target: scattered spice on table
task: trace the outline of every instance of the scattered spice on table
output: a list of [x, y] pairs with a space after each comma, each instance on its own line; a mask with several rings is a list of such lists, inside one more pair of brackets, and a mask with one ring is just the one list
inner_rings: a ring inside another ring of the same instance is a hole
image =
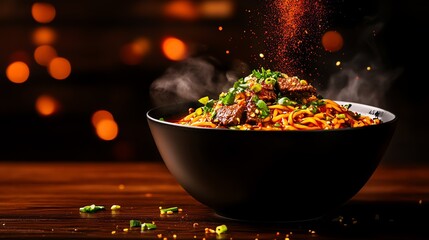
[[209, 228], [205, 228], [205, 233], [214, 233], [217, 232], [213, 229]]
[[115, 204], [113, 205], [112, 205], [110, 209], [114, 211], [118, 210], [122, 207], [119, 205]]

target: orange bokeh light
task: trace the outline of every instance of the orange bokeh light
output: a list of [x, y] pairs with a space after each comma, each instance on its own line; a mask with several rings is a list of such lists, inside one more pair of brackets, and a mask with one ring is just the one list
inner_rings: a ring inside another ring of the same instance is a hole
[[340, 50], [341, 49], [342, 49], [344, 43], [342, 35], [338, 32], [333, 30], [329, 31], [327, 31], [322, 37], [322, 44], [325, 50], [329, 52], [335, 52]]
[[93, 113], [91, 120], [92, 123], [94, 127], [97, 127], [98, 123], [103, 120], [114, 120], [114, 118], [112, 114], [109, 111], [105, 110], [97, 110], [97, 111]]
[[59, 104], [58, 104], [57, 100], [50, 96], [46, 95], [42, 95], [37, 98], [35, 108], [36, 106], [36, 110], [40, 115], [45, 116], [49, 116], [57, 112]]
[[200, 4], [199, 9], [200, 14], [205, 17], [208, 18], [227, 18], [233, 15], [234, 11], [234, 6], [231, 0], [218, 0], [216, 1], [204, 1]]
[[55, 49], [52, 46], [48, 45], [42, 45], [38, 47], [37, 47], [34, 52], [34, 58], [35, 60], [39, 65], [46, 66], [48, 65], [50, 61], [56, 57], [57, 57], [57, 53]]
[[120, 51], [120, 57], [123, 63], [130, 65], [135, 65], [140, 63], [142, 59], [150, 50], [151, 44], [149, 40], [145, 38], [142, 37], [137, 39], [130, 43], [123, 46]]
[[56, 39], [56, 35], [55, 31], [51, 28], [47, 27], [40, 27], [36, 29], [35, 29], [33, 33], [33, 43], [36, 45], [50, 45], [54, 43]]
[[181, 40], [177, 38], [173, 37], [167, 37], [162, 43], [162, 49], [165, 56], [169, 59], [175, 61], [179, 61], [185, 59], [187, 55], [187, 47], [185, 43]]
[[178, 0], [174, 1], [171, 1], [165, 5], [164, 12], [165, 16], [171, 17], [188, 20], [193, 20], [197, 18], [198, 14], [197, 10], [195, 6], [191, 1], [187, 0]]
[[52, 4], [48, 3], [41, 2], [37, 2], [32, 5], [32, 7], [31, 12], [34, 19], [36, 21], [40, 23], [48, 23], [52, 21], [55, 18], [56, 14], [56, 10], [54, 6]]
[[14, 83], [22, 83], [27, 81], [29, 77], [30, 73], [30, 70], [27, 64], [21, 61], [16, 61], [12, 63], [6, 68], [6, 75], [9, 80]]
[[110, 119], [104, 119], [99, 122], [98, 123], [95, 128], [96, 128], [96, 132], [98, 137], [103, 140], [109, 141], [115, 139], [117, 136], [119, 131], [117, 123], [114, 120]]
[[51, 76], [55, 79], [59, 80], [63, 80], [67, 78], [70, 75], [71, 71], [71, 65], [69, 61], [65, 58], [60, 57], [56, 57], [50, 61], [48, 65], [48, 71]]

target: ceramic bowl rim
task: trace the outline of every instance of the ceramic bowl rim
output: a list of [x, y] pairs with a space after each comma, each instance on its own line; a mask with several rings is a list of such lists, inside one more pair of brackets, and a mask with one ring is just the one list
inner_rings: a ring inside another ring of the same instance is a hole
[[[364, 108], [371, 109], [371, 111], [380, 112], [387, 115], [386, 119], [381, 123], [376, 125], [372, 125], [361, 127], [350, 128], [332, 129], [303, 130], [299, 130], [295, 131], [291, 130], [273, 131], [261, 130], [243, 130], [223, 128], [211, 128], [194, 126], [184, 125], [179, 124], [159, 119], [153, 118], [152, 113], [158, 110], [165, 109], [171, 107], [185, 105], [194, 105], [198, 103], [194, 102], [182, 102], [154, 107], [150, 109], [146, 112], [146, 117], [150, 120], [157, 123], [161, 124], [168, 125], [180, 128], [187, 128], [200, 130], [205, 131], [227, 131], [250, 132], [299, 132], [305, 133], [326, 132], [351, 131], [358, 130], [364, 128], [372, 128], [377, 127], [388, 124], [393, 124], [398, 121], [398, 116], [392, 112], [382, 108], [371, 105], [349, 101], [333, 100], [340, 105], [351, 104], [351, 110], [354, 111], [353, 108]], [[366, 113], [368, 115], [375, 116], [375, 114]], [[364, 113], [358, 112], [359, 113], [364, 114]]]

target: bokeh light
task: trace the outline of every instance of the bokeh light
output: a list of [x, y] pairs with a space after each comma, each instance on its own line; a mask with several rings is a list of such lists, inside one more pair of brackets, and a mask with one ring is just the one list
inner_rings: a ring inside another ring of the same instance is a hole
[[54, 6], [52, 4], [44, 2], [35, 2], [37, 3], [33, 3], [31, 11], [34, 20], [40, 23], [48, 23], [52, 21], [55, 18], [56, 14], [56, 10]]
[[11, 82], [16, 83], [23, 83], [27, 81], [29, 77], [30, 73], [30, 70], [28, 66], [25, 62], [19, 61], [15, 61], [17, 62], [12, 62], [6, 69], [6, 76]]
[[114, 119], [113, 114], [107, 110], [103, 109], [102, 109], [95, 111], [92, 115], [91, 120], [92, 124], [96, 131], [97, 136], [101, 139], [107, 141], [112, 140], [116, 138], [118, 134], [118, 126], [115, 120]]
[[151, 46], [150, 40], [146, 38], [142, 37], [137, 39], [132, 42], [125, 45], [121, 47], [120, 52], [120, 57], [123, 63], [127, 64], [128, 65], [136, 65], [140, 63], [144, 57], [145, 56], [149, 53]]
[[37, 47], [34, 52], [34, 58], [37, 63], [42, 66], [48, 66], [49, 62], [56, 57], [57, 57], [57, 52], [52, 46], [48, 45], [42, 45], [38, 47]]
[[61, 57], [56, 57], [50, 61], [48, 65], [48, 71], [52, 78], [59, 80], [63, 80], [67, 78], [70, 75], [71, 71], [71, 65], [69, 61], [65, 58]]
[[104, 120], [100, 120], [96, 126], [96, 133], [97, 135], [100, 139], [108, 141], [113, 140], [117, 137], [119, 131], [117, 123], [114, 120], [110, 119], [102, 119]]
[[100, 110], [96, 110], [98, 111], [94, 112], [91, 118], [92, 125], [95, 127], [97, 126], [100, 121], [105, 120], [114, 120], [113, 114], [108, 111], [103, 109]]
[[33, 43], [36, 45], [51, 45], [55, 42], [57, 37], [56, 34], [56, 33], [52, 28], [44, 26], [45, 27], [39, 27], [34, 30], [33, 35]]
[[234, 12], [234, 5], [232, 1], [228, 0], [221, 0], [215, 1], [211, 0], [213, 1], [204, 1], [200, 4], [199, 9], [200, 14], [205, 17], [208, 18], [214, 18], [212, 19], [219, 18], [227, 18], [232, 16]]
[[177, 38], [173, 37], [166, 37], [162, 43], [162, 49], [165, 56], [169, 59], [175, 61], [179, 61], [185, 59], [188, 53], [187, 46], [183, 41]]
[[325, 50], [329, 52], [334, 52], [338, 51], [342, 49], [344, 43], [342, 35], [338, 32], [333, 30], [329, 31], [327, 31], [322, 37], [322, 44]]
[[171, 1], [165, 5], [164, 10], [164, 12], [163, 10], [165, 16], [175, 18], [187, 20], [193, 20], [197, 18], [198, 16], [197, 8], [196, 7], [191, 1], [187, 0], [177, 0], [175, 1]]
[[36, 105], [35, 103], [36, 110], [40, 115], [44, 116], [48, 116], [52, 115], [57, 112], [58, 108], [59, 108], [59, 104], [57, 100], [51, 96], [47, 95], [40, 95], [36, 100]]

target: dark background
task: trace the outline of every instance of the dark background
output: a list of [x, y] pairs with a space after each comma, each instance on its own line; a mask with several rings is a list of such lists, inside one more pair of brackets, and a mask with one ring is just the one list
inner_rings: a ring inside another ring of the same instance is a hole
[[[264, 25], [260, 16], [255, 17], [257, 12], [265, 12], [271, 5], [266, 1], [222, 0], [233, 9], [230, 14], [211, 16], [202, 14], [192, 19], [185, 19], [167, 15], [162, 10], [173, 1], [164, 0], [128, 1], [50, 1], [56, 7], [56, 17], [52, 22], [45, 24], [38, 23], [31, 17], [31, 7], [34, 1], [0, 0], [0, 160], [5, 161], [161, 161], [146, 123], [146, 111], [160, 103], [150, 95], [150, 85], [165, 74], [168, 69], [181, 69], [185, 64], [168, 60], [163, 54], [160, 47], [161, 41], [165, 36], [175, 36], [186, 42], [190, 48], [190, 59], [196, 59], [216, 68], [216, 74], [221, 75], [232, 69], [251, 69], [262, 66], [271, 66], [266, 62], [259, 62], [254, 58], [255, 48], [250, 48], [258, 39], [247, 37], [243, 30], [252, 29], [258, 33]], [[385, 164], [423, 164], [429, 161], [426, 154], [428, 126], [425, 117], [429, 101], [425, 86], [427, 79], [428, 34], [429, 30], [427, 16], [429, 10], [426, 1], [409, 0], [405, 1], [356, 1], [337, 1], [321, 1], [327, 8], [326, 30], [332, 29], [341, 32], [344, 38], [344, 47], [338, 52], [331, 53], [318, 49], [318, 55], [304, 65], [316, 65], [301, 73], [303, 77], [315, 81], [319, 90], [327, 92], [332, 75], [344, 78], [344, 71], [363, 75], [366, 80], [381, 79], [381, 84], [369, 83], [367, 91], [358, 94], [358, 98], [343, 100], [355, 100], [385, 108], [399, 116], [398, 127], [384, 159]], [[38, 65], [31, 59], [35, 46], [31, 39], [32, 31], [43, 24], [55, 30], [57, 39], [53, 45], [59, 54], [70, 60], [73, 72], [67, 79], [60, 81], [52, 79], [43, 67]], [[114, 116], [119, 128], [119, 135], [113, 141], [103, 141], [98, 138], [91, 123], [91, 114], [100, 109], [108, 109]], [[139, 37], [149, 39], [151, 43], [150, 51], [137, 64], [129, 65], [122, 62], [119, 53], [122, 46]], [[30, 77], [24, 84], [16, 84], [7, 80], [5, 70], [16, 52], [29, 56], [30, 62]], [[41, 117], [34, 109], [35, 99], [41, 94], [51, 94], [61, 103], [61, 110], [53, 116]], [[213, 1], [185, 1], [196, 8]], [[375, 69], [370, 73], [362, 73], [360, 69], [368, 65]], [[351, 146], [352, 154], [359, 153], [359, 146]], [[336, 60], [344, 63], [343, 68], [335, 66]], [[376, 94], [376, 99], [368, 98], [369, 94]], [[369, 141], [378, 141], [375, 135]], [[218, 31], [218, 26], [223, 26], [223, 31]], [[225, 50], [232, 50], [226, 55]]]

